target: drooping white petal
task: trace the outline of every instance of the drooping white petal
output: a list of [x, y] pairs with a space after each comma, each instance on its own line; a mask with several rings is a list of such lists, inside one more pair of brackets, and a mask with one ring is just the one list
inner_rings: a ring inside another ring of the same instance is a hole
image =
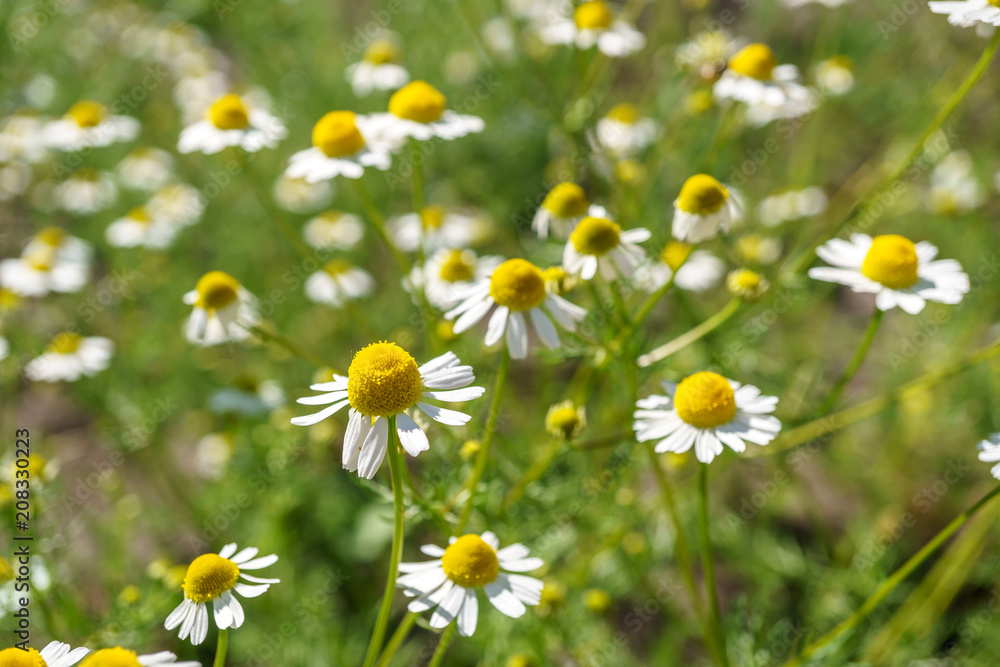
[[422, 452], [429, 449], [429, 443], [426, 435], [413, 419], [404, 413], [399, 413], [396, 417], [397, 432], [403, 449], [410, 455], [416, 457]]

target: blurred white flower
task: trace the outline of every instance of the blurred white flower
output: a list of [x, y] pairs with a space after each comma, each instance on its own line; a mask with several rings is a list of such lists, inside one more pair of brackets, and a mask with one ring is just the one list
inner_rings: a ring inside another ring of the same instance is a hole
[[692, 243], [696, 243], [713, 238], [721, 231], [726, 232], [740, 219], [740, 209], [729, 189], [714, 178], [705, 174], [696, 174], [685, 181], [677, 198], [674, 202], [674, 215], [672, 225], [672, 233], [676, 240]]
[[53, 202], [58, 207], [72, 214], [83, 216], [89, 215], [108, 208], [116, 202], [118, 197], [118, 190], [114, 180], [110, 173], [87, 167], [77, 168], [66, 180], [54, 186], [52, 193]]
[[990, 0], [948, 0], [928, 2], [928, 8], [934, 13], [947, 15], [949, 23], [962, 27], [972, 27], [981, 24], [989, 26], [1000, 26], [1000, 8]]
[[145, 247], [151, 249], [164, 249], [171, 245], [179, 228], [161, 219], [155, 218], [148, 207], [140, 206], [132, 209], [124, 216], [112, 222], [105, 231], [105, 237], [109, 244], [116, 247], [130, 248], [135, 247]]
[[348, 250], [352, 249], [362, 240], [364, 232], [364, 225], [359, 217], [352, 214], [334, 210], [328, 210], [310, 219], [303, 228], [303, 236], [308, 245], [313, 248], [323, 250], [327, 249]]
[[282, 174], [276, 181], [273, 190], [275, 199], [280, 206], [295, 213], [307, 213], [315, 211], [329, 204], [334, 194], [334, 187], [330, 181], [322, 181], [311, 183], [304, 178], [292, 178]]
[[138, 119], [128, 116], [110, 114], [108, 109], [99, 103], [89, 100], [81, 100], [71, 107], [64, 118], [46, 123], [42, 132], [43, 140], [48, 147], [63, 151], [77, 151], [84, 148], [101, 147], [120, 142], [133, 140], [138, 136], [140, 125]]
[[62, 381], [73, 382], [84, 376], [92, 376], [108, 367], [115, 347], [111, 340], [101, 337], [84, 337], [72, 332], [64, 332], [55, 336], [43, 354], [29, 362], [25, 367], [25, 375], [31, 381], [57, 382]]
[[25, 110], [6, 117], [0, 125], [0, 162], [22, 162], [28, 164], [36, 164], [48, 158], [48, 150], [43, 140], [43, 129], [46, 122], [30, 110]]
[[678, 289], [694, 292], [706, 291], [717, 285], [725, 273], [725, 262], [706, 250], [693, 250], [692, 245], [672, 240], [666, 244], [657, 258], [642, 265], [637, 269], [633, 277], [636, 287], [652, 293], [664, 286], [676, 274], [674, 283]]
[[853, 62], [846, 56], [838, 55], [818, 63], [813, 70], [817, 83], [822, 91], [828, 94], [837, 96], [846, 94], [853, 88], [855, 81], [853, 70]]
[[802, 116], [813, 110], [818, 104], [815, 95], [807, 88], [801, 85], [798, 70], [794, 65], [778, 65], [772, 50], [764, 44], [756, 43], [744, 47], [729, 59], [726, 70], [714, 85], [713, 92], [717, 99], [738, 101], [747, 104], [747, 122], [755, 126], [763, 126], [775, 120]]
[[540, 39], [549, 44], [557, 44], [572, 45], [579, 49], [588, 49], [595, 46], [606, 56], [617, 58], [625, 57], [643, 48], [646, 42], [645, 37], [633, 27], [625, 22], [616, 18], [608, 4], [602, 0], [587, 0], [574, 9], [572, 16], [561, 15], [550, 17], [550, 23], [539, 31]]
[[164, 187], [157, 191], [149, 201], [146, 206], [152, 216], [180, 229], [194, 224], [199, 221], [204, 211], [206, 203], [202, 194], [192, 186], [185, 184], [173, 184]]
[[211, 480], [219, 480], [224, 476], [232, 456], [234, 450], [232, 439], [227, 433], [212, 433], [201, 437], [195, 446], [195, 459], [196, 469], [202, 477]]
[[550, 231], [556, 239], [565, 240], [581, 220], [586, 216], [597, 217], [607, 217], [607, 212], [603, 207], [590, 204], [583, 189], [577, 184], [570, 182], [562, 182], [554, 186], [546, 195], [532, 221], [532, 228], [542, 240], [548, 238]]
[[645, 251], [637, 244], [647, 241], [651, 236], [651, 232], [644, 228], [635, 228], [623, 231], [619, 225], [608, 218], [587, 216], [578, 224], [570, 235], [564, 247], [563, 260], [563, 267], [568, 274], [587, 280], [594, 278], [598, 271], [604, 280], [611, 281], [621, 278], [630, 278], [636, 269], [646, 258]]
[[304, 285], [306, 296], [313, 302], [326, 304], [338, 308], [343, 307], [347, 301], [357, 300], [371, 295], [375, 289], [375, 279], [366, 271], [357, 267], [342, 259], [333, 259], [325, 264], [323, 268], [309, 276]]
[[83, 240], [70, 236], [62, 229], [50, 227], [42, 230], [32, 237], [19, 257], [0, 260], [0, 284], [13, 293], [21, 296], [42, 297], [51, 291], [66, 293], [78, 292], [86, 283], [90, 273], [91, 247]]
[[388, 225], [394, 242], [398, 248], [406, 252], [414, 252], [422, 247], [425, 251], [430, 252], [443, 248], [461, 248], [479, 245], [490, 238], [493, 233], [492, 223], [486, 215], [478, 211], [470, 210], [450, 210], [440, 206], [427, 206], [418, 213], [408, 213], [389, 218]]
[[655, 141], [659, 133], [659, 124], [653, 119], [640, 117], [637, 110], [632, 104], [617, 104], [596, 124], [595, 137], [598, 145], [614, 158], [621, 159], [633, 157], [641, 152]]
[[728, 60], [740, 47], [740, 40], [736, 40], [725, 30], [699, 32], [691, 40], [680, 45], [675, 54], [675, 58], [681, 67], [695, 71], [706, 81], [714, 81], [724, 69]]
[[187, 340], [198, 345], [207, 346], [220, 344], [224, 342], [243, 340], [249, 336], [248, 328], [256, 324], [260, 318], [256, 298], [231, 276], [221, 271], [211, 271], [200, 278], [195, 289], [184, 295], [184, 303], [194, 306], [185, 328]]
[[150, 147], [142, 147], [134, 150], [124, 158], [117, 168], [119, 179], [126, 188], [147, 191], [154, 191], [162, 187], [171, 179], [174, 162], [173, 157], [167, 152], [161, 149]]
[[774, 227], [786, 222], [819, 215], [825, 211], [828, 202], [825, 194], [821, 188], [815, 186], [799, 190], [793, 189], [783, 190], [772, 195], [761, 201], [756, 210], [759, 221], [765, 226]]
[[485, 126], [482, 119], [475, 116], [459, 114], [448, 109], [446, 97], [426, 81], [417, 80], [408, 84], [393, 94], [389, 101], [388, 113], [371, 114], [370, 130], [380, 143], [398, 151], [410, 138], [422, 142], [433, 138], [452, 140], [474, 133], [481, 132]]
[[430, 304], [441, 310], [446, 310], [456, 305], [460, 295], [466, 292], [474, 283], [487, 279], [494, 269], [501, 263], [502, 259], [496, 256], [478, 257], [474, 251], [467, 249], [440, 249], [429, 258], [424, 266], [416, 265], [403, 282], [404, 288], [412, 293], [423, 289]]
[[279, 119], [262, 108], [250, 104], [246, 98], [232, 93], [228, 93], [217, 99], [208, 110], [207, 118], [186, 127], [181, 133], [178, 143], [178, 151], [182, 153], [201, 152], [207, 154], [215, 154], [229, 147], [238, 147], [247, 152], [255, 152], [265, 148], [273, 148], [287, 136], [287, 129]]
[[976, 176], [974, 164], [969, 153], [963, 149], [948, 153], [930, 174], [930, 188], [927, 193], [927, 204], [934, 213], [940, 215], [957, 215], [966, 213], [981, 206], [986, 200], [986, 189]]
[[991, 474], [998, 479], [1000, 479], [1000, 433], [994, 433], [986, 439], [981, 441], [978, 445], [979, 452], [978, 457], [980, 461], [991, 463], [997, 463], [991, 469]]
[[360, 62], [350, 65], [346, 72], [356, 96], [363, 97], [376, 90], [396, 90], [409, 82], [409, 74], [402, 64], [402, 53], [391, 35], [384, 34], [379, 38], [374, 40], [368, 45]]
[[350, 111], [331, 111], [320, 118], [314, 126], [312, 134], [313, 147], [294, 153], [284, 175], [291, 178], [302, 178], [308, 183], [330, 180], [338, 176], [359, 180], [368, 166], [384, 171], [390, 167], [392, 159], [387, 144], [377, 138], [373, 117], [358, 115]]

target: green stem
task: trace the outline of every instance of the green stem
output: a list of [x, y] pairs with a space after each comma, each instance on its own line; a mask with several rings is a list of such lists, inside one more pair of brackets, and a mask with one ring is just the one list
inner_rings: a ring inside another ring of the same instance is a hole
[[520, 500], [528, 486], [539, 479], [544, 473], [565, 444], [564, 440], [557, 438], [553, 438], [546, 449], [540, 455], [529, 467], [524, 475], [506, 495], [501, 503], [501, 512], [505, 511], [510, 505]]
[[708, 480], [708, 464], [699, 463], [699, 478], [698, 482], [699, 500], [699, 530], [702, 564], [711, 614], [711, 626], [714, 632], [720, 665], [728, 667], [728, 661], [725, 634], [722, 623], [714, 571], [714, 565], [709, 528], [707, 478]]
[[639, 367], [647, 367], [672, 355], [697, 341], [727, 321], [739, 308], [742, 302], [741, 298], [735, 297], [715, 314], [684, 334], [646, 354], [639, 357], [638, 362]]
[[391, 240], [388, 234], [385, 220], [369, 194], [361, 179], [354, 179], [355, 190], [366, 212], [366, 216], [380, 239], [392, 256], [400, 271], [404, 276], [409, 273], [411, 266], [410, 262]]
[[370, 667], [375, 663], [381, 648], [395, 595], [397, 573], [402, 550], [404, 519], [403, 484], [395, 415], [388, 417], [388, 449], [393, 497], [394, 517], [392, 547], [388, 576], [383, 598], [374, 629], [367, 651], [363, 666]]
[[864, 334], [853, 356], [827, 396], [818, 407], [814, 414], [819, 415], [825, 414], [835, 405], [845, 387], [853, 378], [863, 363], [886, 312], [876, 308], [871, 318]]
[[224, 667], [228, 648], [228, 629], [223, 629], [219, 630], [217, 649], [213, 665], [213, 667]]
[[278, 226], [279, 230], [293, 248], [305, 259], [313, 258], [313, 253], [296, 232], [279, 209], [273, 205], [265, 187], [255, 169], [251, 168], [250, 163], [246, 159], [242, 150], [236, 148], [235, 150], [240, 167], [247, 176], [255, 196], [269, 218]]
[[437, 646], [431, 660], [428, 664], [428, 667], [439, 667], [442, 663], [445, 654], [452, 640], [455, 626], [453, 622], [441, 634]]
[[418, 613], [408, 612], [400, 622], [396, 630], [390, 638], [386, 645], [385, 649], [378, 661], [375, 667], [387, 667], [409, 633], [418, 617]]
[[257, 325], [245, 327], [251, 332], [266, 341], [276, 344], [309, 363], [321, 367], [333, 368], [332, 364], [315, 354], [303, 348], [290, 339], [277, 332], [270, 332]]
[[879, 605], [884, 598], [891, 592], [915, 569], [919, 566], [974, 515], [995, 497], [1000, 494], [1000, 486], [998, 486], [967, 510], [960, 514], [919, 551], [877, 587], [875, 591], [856, 612], [839, 624], [832, 630], [807, 646], [799, 656], [785, 663], [785, 667], [795, 667], [852, 629]]

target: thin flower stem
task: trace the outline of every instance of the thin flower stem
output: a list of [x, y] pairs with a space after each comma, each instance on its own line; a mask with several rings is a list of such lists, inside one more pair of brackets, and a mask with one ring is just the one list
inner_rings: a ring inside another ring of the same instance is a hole
[[403, 483], [395, 415], [388, 417], [388, 453], [393, 494], [394, 521], [393, 526], [393, 535], [388, 576], [383, 598], [374, 629], [367, 651], [363, 666], [370, 667], [375, 663], [381, 649], [395, 594], [398, 566], [401, 559], [404, 523]]
[[795, 658], [785, 663], [785, 667], [796, 667], [823, 648], [854, 628], [876, 608], [887, 595], [891, 592], [915, 569], [919, 566], [947, 540], [981, 509], [1000, 493], [1000, 484], [989, 493], [967, 510], [959, 515], [953, 520], [919, 551], [877, 587], [875, 591], [856, 612], [839, 624], [829, 632], [810, 644]]
[[455, 623], [451, 623], [441, 634], [437, 646], [431, 660], [428, 664], [428, 667], [439, 667], [442, 663], [444, 656], [448, 649], [453, 638]]
[[708, 499], [707, 481], [708, 477], [708, 464], [699, 463], [699, 478], [698, 482], [699, 498], [699, 531], [702, 563], [707, 595], [711, 612], [711, 625], [714, 634], [720, 665], [728, 667], [728, 660], [725, 634], [722, 623], [714, 571], [714, 565], [709, 528]]
[[213, 663], [213, 667], [224, 667], [228, 648], [228, 629], [220, 629], [218, 637], [218, 643], [215, 658]]
[[384, 651], [376, 664], [376, 667], [387, 667], [409, 633], [416, 621], [418, 614], [408, 611], [387, 643]]
[[638, 362], [639, 367], [647, 367], [664, 359], [689, 346], [720, 326], [736, 313], [742, 303], [741, 299], [736, 297], [715, 314], [684, 334], [646, 354], [639, 357]]
[[282, 213], [273, 204], [256, 170], [252, 168], [243, 151], [236, 147], [235, 151], [240, 167], [247, 176], [255, 196], [267, 215], [277, 226], [290, 245], [305, 259], [313, 257], [313, 253], [310, 249], [298, 235]]
[[287, 337], [277, 332], [271, 332], [259, 326], [253, 325], [245, 328], [249, 331], [266, 341], [277, 345], [288, 351], [311, 364], [321, 367], [334, 368], [330, 362], [315, 354], [305, 349]]
[[826, 414], [837, 402], [846, 385], [851, 381], [863, 363], [886, 312], [876, 307], [864, 334], [853, 356], [827, 396], [817, 408], [814, 414], [819, 415]]
[[404, 276], [409, 273], [411, 266], [410, 262], [391, 240], [388, 234], [385, 220], [369, 194], [361, 179], [354, 179], [353, 183], [357, 194], [362, 203], [369, 221], [382, 242], [392, 256], [400, 271]]

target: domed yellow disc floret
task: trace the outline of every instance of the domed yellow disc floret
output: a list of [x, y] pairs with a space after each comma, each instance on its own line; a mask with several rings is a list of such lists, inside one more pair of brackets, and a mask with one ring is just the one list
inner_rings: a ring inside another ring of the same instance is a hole
[[197, 603], [202, 603], [216, 598], [236, 585], [240, 572], [238, 566], [233, 562], [216, 554], [205, 554], [196, 558], [189, 566], [183, 583], [183, 589], [187, 598]]
[[30, 648], [26, 651], [19, 648], [10, 648], [0, 651], [0, 667], [47, 667], [46, 663], [37, 650]]
[[361, 414], [372, 417], [384, 417], [397, 414], [414, 405], [420, 398], [423, 386], [418, 367], [412, 356], [394, 343], [380, 342], [371, 344], [356, 353], [348, 370], [348, 398], [351, 406]]
[[496, 579], [499, 573], [499, 563], [494, 549], [477, 535], [473, 534], [468, 534], [460, 537], [447, 548], [442, 558], [442, 568], [449, 579], [460, 586], [467, 588], [480, 587], [490, 583]]
[[98, 125], [103, 121], [107, 114], [107, 109], [100, 103], [90, 100], [81, 100], [73, 105], [66, 114], [75, 121], [80, 128], [90, 128]]
[[56, 354], [72, 354], [76, 352], [80, 345], [82, 338], [79, 334], [72, 332], [63, 332], [55, 336], [50, 343], [47, 350]]
[[732, 56], [728, 62], [728, 69], [740, 74], [762, 81], [766, 81], [772, 79], [772, 73], [777, 64], [776, 58], [771, 48], [764, 44], [754, 43], [744, 47]]
[[435, 230], [442, 226], [446, 213], [444, 207], [433, 205], [422, 208], [419, 213], [423, 230]]
[[427, 82], [418, 80], [408, 84], [393, 94], [389, 102], [389, 111], [397, 117], [423, 123], [429, 123], [438, 120], [446, 109], [446, 97]]
[[861, 267], [862, 274], [879, 283], [893, 289], [901, 289], [912, 286], [918, 281], [918, 259], [914, 243], [904, 237], [897, 235], [881, 235], [874, 238]]
[[490, 294], [496, 303], [513, 311], [523, 311], [536, 307], [544, 301], [546, 295], [544, 278], [541, 270], [529, 261], [517, 258], [508, 260], [495, 269], [491, 277], [490, 286]]
[[691, 245], [682, 242], [672, 241], [666, 244], [662, 250], [660, 256], [661, 261], [668, 266], [671, 270], [676, 272], [687, 260], [693, 249]]
[[215, 127], [224, 130], [230, 130], [245, 129], [249, 124], [248, 111], [240, 96], [231, 93], [223, 96], [212, 104], [209, 110], [209, 119]]
[[329, 261], [324, 265], [323, 270], [332, 277], [337, 277], [342, 275], [354, 267], [352, 264], [346, 260], [337, 258]]
[[545, 424], [547, 432], [555, 437], [569, 440], [578, 436], [586, 424], [586, 420], [584, 408], [575, 406], [571, 399], [551, 406], [546, 415]]
[[613, 15], [607, 3], [601, 0], [590, 0], [578, 6], [574, 13], [574, 21], [578, 29], [583, 30], [605, 30], [611, 27], [613, 20]]
[[581, 221], [570, 235], [569, 240], [580, 254], [599, 256], [603, 255], [619, 245], [621, 229], [619, 225], [605, 218], [587, 216]]
[[312, 134], [313, 144], [317, 147], [328, 157], [334, 158], [353, 155], [365, 147], [365, 141], [356, 124], [356, 113], [349, 111], [333, 111], [326, 114], [315, 124]]
[[397, 62], [401, 59], [401, 54], [399, 48], [391, 41], [383, 39], [379, 39], [372, 42], [367, 48], [363, 56], [364, 61], [377, 65], [389, 64]]
[[79, 667], [142, 667], [135, 652], [119, 647], [115, 648], [103, 649], [90, 653], [79, 665]]
[[718, 212], [729, 199], [729, 192], [721, 183], [711, 176], [704, 174], [697, 174], [687, 179], [683, 186], [676, 202], [677, 207], [686, 212], [702, 215]]
[[465, 282], [470, 281], [474, 277], [475, 263], [470, 255], [460, 250], [450, 250], [444, 262], [441, 263], [439, 271], [439, 278], [444, 281], [449, 282]]
[[713, 428], [728, 423], [735, 417], [737, 409], [733, 390], [726, 378], [714, 372], [705, 371], [696, 373], [686, 378], [677, 386], [674, 397], [674, 403], [678, 416], [687, 423], [702, 429]]
[[49, 246], [54, 247], [59, 247], [63, 242], [67, 235], [64, 229], [56, 227], [46, 227], [41, 230], [34, 236], [34, 240], [44, 243]]
[[556, 216], [562, 218], [574, 218], [584, 215], [588, 211], [589, 203], [583, 190], [578, 184], [568, 182], [558, 184], [551, 189], [543, 201], [542, 206]]
[[212, 271], [203, 275], [199, 280], [196, 286], [198, 297], [195, 305], [205, 309], [216, 310], [228, 306], [237, 300], [240, 286], [237, 280], [225, 272], [219, 271]]
[[627, 103], [622, 103], [613, 107], [608, 112], [605, 117], [623, 124], [632, 125], [638, 120], [639, 114], [637, 109], [634, 105]]

